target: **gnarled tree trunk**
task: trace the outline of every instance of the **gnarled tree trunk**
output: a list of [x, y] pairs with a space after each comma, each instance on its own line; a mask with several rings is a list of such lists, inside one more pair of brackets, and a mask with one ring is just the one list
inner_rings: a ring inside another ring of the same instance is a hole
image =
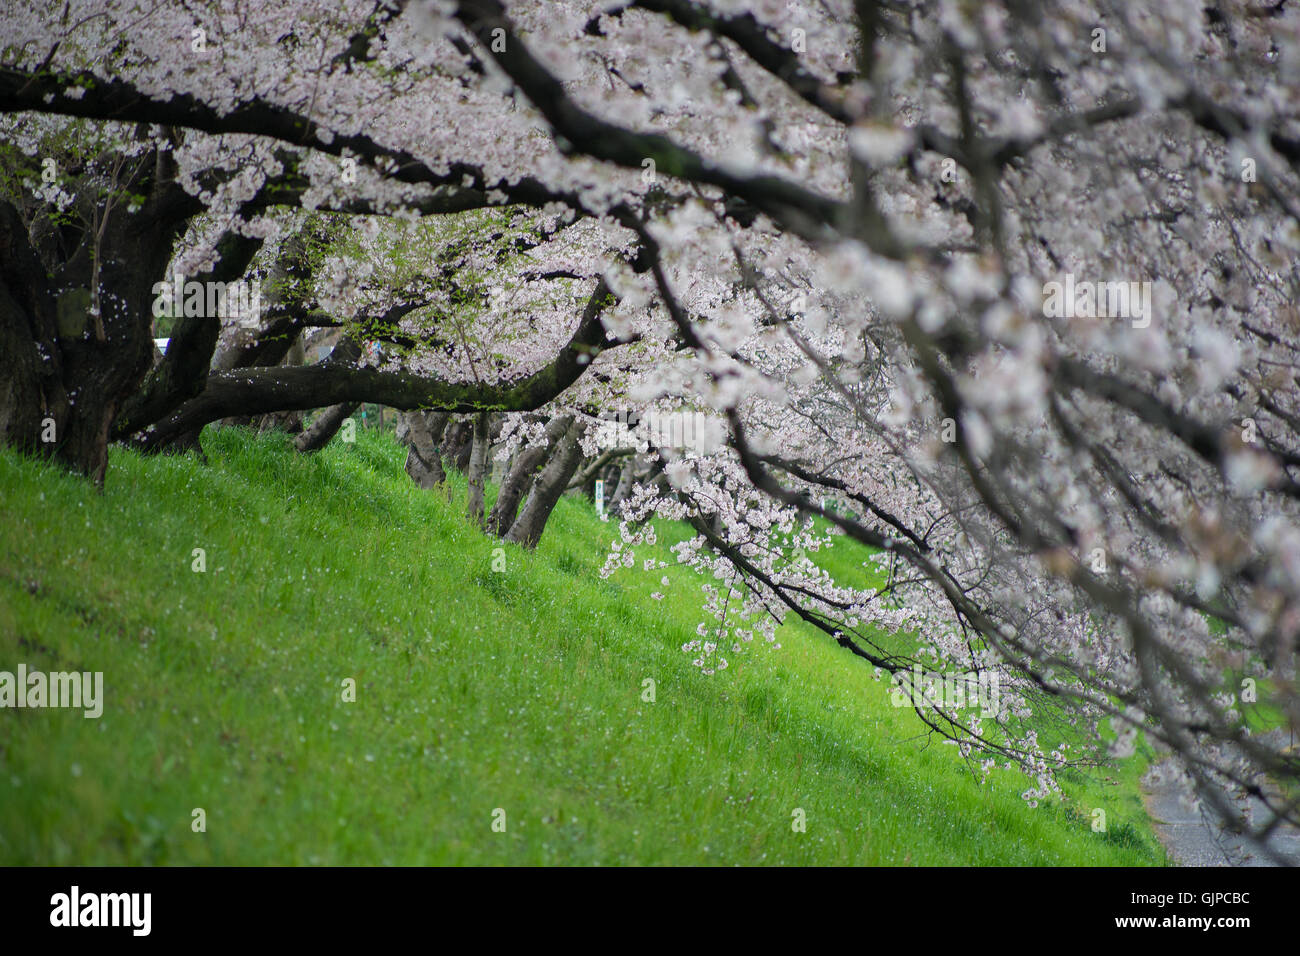
[[523, 510], [504, 538], [529, 548], [536, 548], [550, 514], [582, 461], [582, 451], [579, 443], [584, 427], [581, 422], [573, 422], [566, 430], [556, 447], [550, 459], [536, 481]]
[[488, 450], [490, 442], [491, 415], [486, 410], [474, 416], [470, 458], [467, 471], [467, 517], [481, 529], [484, 525], [484, 488]]
[[[153, 285], [162, 278], [183, 217], [175, 214], [177, 194], [171, 157], [150, 150], [120, 170], [111, 190], [85, 198], [81, 213], [91, 225], [70, 240], [66, 230], [59, 232], [41, 209], [34, 209], [30, 230], [16, 207], [0, 200], [0, 342], [4, 347], [0, 368], [0, 441], [7, 445], [49, 456], [102, 486], [107, 463], [110, 429], [119, 409], [138, 390], [153, 361]], [[125, 193], [148, 196], [144, 203], [128, 202]]]
[[324, 447], [334, 436], [346, 421], [359, 406], [359, 403], [341, 403], [324, 409], [306, 430], [295, 439], [295, 447], [300, 452], [314, 452]]
[[472, 424], [462, 420], [449, 422], [440, 446], [442, 455], [453, 464], [456, 469], [463, 472], [467, 469], [472, 446]]
[[613, 515], [617, 516], [621, 504], [631, 490], [634, 478], [637, 460], [634, 454], [623, 461], [617, 483], [608, 503], [608, 511]]
[[545, 428], [546, 443], [521, 449], [513, 460], [500, 489], [487, 523], [487, 530], [498, 537], [505, 535], [516, 519], [519, 503], [527, 493], [540, 467], [552, 454], [556, 445], [572, 424], [573, 416], [566, 415], [553, 418]]
[[396, 432], [398, 440], [408, 443], [408, 453], [404, 469], [419, 488], [429, 489], [442, 484], [447, 476], [442, 464], [439, 446], [449, 419], [448, 413], [417, 409], [403, 413], [399, 418]]

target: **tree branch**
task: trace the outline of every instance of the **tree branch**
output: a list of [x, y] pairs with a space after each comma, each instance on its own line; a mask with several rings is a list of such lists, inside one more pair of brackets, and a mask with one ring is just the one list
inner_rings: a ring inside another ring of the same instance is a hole
[[173, 436], [197, 429], [220, 418], [292, 410], [303, 410], [351, 402], [376, 403], [399, 409], [432, 408], [463, 414], [482, 410], [527, 411], [546, 405], [577, 381], [597, 355], [607, 347], [601, 314], [615, 300], [602, 278], [593, 291], [575, 333], [550, 364], [516, 382], [500, 385], [446, 382], [405, 371], [387, 371], [326, 360], [310, 366], [252, 368], [210, 373], [204, 391], [165, 421], [146, 431], [140, 443], [146, 451], [166, 444]]

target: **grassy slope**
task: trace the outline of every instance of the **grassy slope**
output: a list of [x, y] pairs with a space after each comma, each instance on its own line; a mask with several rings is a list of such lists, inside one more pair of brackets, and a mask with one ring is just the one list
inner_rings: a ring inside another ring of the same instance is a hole
[[[607, 582], [596, 574], [615, 526], [600, 523], [582, 501], [562, 500], [536, 555], [507, 546], [505, 573], [491, 571], [493, 542], [464, 523], [461, 502], [412, 487], [392, 439], [362, 430], [355, 444], [334, 443], [315, 458], [294, 455], [283, 439], [227, 430], [204, 436], [211, 464], [114, 452], [105, 495], [36, 463], [0, 451], [0, 669], [102, 670], [107, 701], [99, 721], [65, 710], [0, 710], [0, 863], [435, 863], [1144, 864], [1165, 862], [1136, 798], [1139, 759], [1120, 769], [1113, 785], [1075, 778], [1068, 799], [1032, 810], [1017, 797], [1025, 779], [1001, 771], [983, 788], [965, 774], [952, 748], [918, 741], [916, 717], [890, 706], [884, 684], [823, 638], [787, 624], [779, 651], [757, 649], [714, 678], [702, 677], [680, 650], [698, 621], [699, 579], [675, 567], [665, 601], [650, 600], [660, 575], [625, 570]], [[1086, 813], [1098, 804], [1108, 810], [1108, 832], [1092, 833]], [[195, 547], [206, 548], [207, 573], [190, 571]], [[206, 833], [190, 830], [194, 807], [207, 811]], [[493, 809], [507, 810], [507, 833], [491, 830]], [[807, 833], [791, 832], [795, 807], [807, 813]], [[655, 703], [640, 700], [646, 677], [658, 682]], [[341, 700], [346, 676], [357, 681], [357, 702]], [[827, 561], [859, 560], [838, 549]]]

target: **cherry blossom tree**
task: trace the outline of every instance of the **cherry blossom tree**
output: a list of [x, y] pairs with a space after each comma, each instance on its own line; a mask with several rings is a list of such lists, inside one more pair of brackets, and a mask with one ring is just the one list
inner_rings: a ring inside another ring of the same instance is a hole
[[[692, 659], [715, 674], [794, 613], [890, 681], [921, 719], [983, 770], [1003, 761], [1028, 773], [1031, 802], [1051, 793], [1058, 769], [1125, 756], [1140, 731], [1167, 751], [1223, 818], [1260, 836], [1299, 817], [1295, 660], [1300, 620], [1300, 401], [1296, 390], [1300, 14], [1282, 2], [787, 0], [516, 0], [302, 3], [284, 11], [231, 0], [180, 4], [64, 0], [0, 25], [4, 168], [0, 434], [102, 479], [108, 437], [166, 446], [220, 418], [370, 401], [410, 410], [412, 454], [424, 462], [448, 415], [501, 415], [495, 450], [483, 426], [469, 456], [480, 477], [490, 451], [520, 468], [502, 511], [478, 517], [496, 534], [511, 525], [531, 480], [538, 510], [613, 448], [651, 467], [624, 488], [607, 573], [634, 566], [656, 515], [688, 521], [698, 533], [677, 554], [712, 578]], [[182, 308], [164, 358], [152, 357], [153, 284], [174, 274], [262, 282], [264, 311], [253, 328]], [[997, 675], [1001, 701], [990, 715], [913, 693], [918, 673]], [[328, 360], [285, 367], [269, 343], [327, 327], [346, 336]], [[877, 555], [858, 575], [831, 577], [813, 558], [847, 536]], [[688, 441], [649, 428], [629, 439], [606, 426], [618, 412], [646, 421], [685, 416], [702, 424]], [[1093, 747], [1065, 748], [1055, 721], [1075, 723]]]

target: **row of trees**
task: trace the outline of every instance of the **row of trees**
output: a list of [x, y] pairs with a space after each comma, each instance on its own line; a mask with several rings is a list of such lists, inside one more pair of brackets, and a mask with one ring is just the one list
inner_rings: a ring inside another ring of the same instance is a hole
[[[344, 0], [272, 9], [230, 0], [140, 6], [133, 0], [59, 0], [0, 23], [4, 201], [0, 206], [0, 437], [103, 481], [108, 442], [183, 449], [212, 421], [373, 402], [404, 410], [415, 480], [434, 484], [450, 415], [467, 418], [472, 517], [490, 453], [511, 460], [488, 529], [525, 542], [541, 531], [525, 519], [607, 451], [599, 422], [616, 412], [704, 415], [706, 438], [682, 446], [638, 439], [653, 480], [628, 481], [607, 572], [631, 565], [655, 514], [688, 520], [699, 533], [678, 554], [715, 580], [691, 654], [711, 672], [793, 612], [883, 675], [929, 670], [999, 674], [1004, 705], [995, 718], [919, 702], [918, 715], [980, 768], [1005, 761], [1030, 775], [1029, 800], [1050, 792], [1058, 769], [1124, 755], [1139, 729], [1170, 753], [1218, 812], [1259, 836], [1300, 817], [1300, 761], [1286, 742], [1300, 725], [1294, 666], [1300, 623], [1300, 397], [1296, 386], [1300, 155], [1300, 15], [1287, 4], [1234, 0], [1190, 3], [724, 0]], [[154, 284], [178, 274], [187, 280], [258, 282], [262, 309], [253, 322], [182, 307], [161, 360], [152, 351]], [[806, 557], [840, 533], [876, 550], [882, 575], [828, 576]], [[335, 329], [340, 341], [323, 361], [284, 364], [295, 340]], [[1060, 747], [1054, 720], [1086, 727], [1084, 751]], [[1254, 794], [1268, 818], [1248, 819], [1239, 801]]]
[[[589, 425], [572, 413], [522, 416], [515, 424], [520, 432], [510, 440], [503, 435], [507, 422], [492, 413], [484, 411], [456, 422], [446, 412], [417, 410], [402, 414], [396, 436], [409, 447], [405, 470], [419, 487], [432, 489], [444, 485], [448, 461], [465, 474], [467, 490], [467, 518], [489, 533], [529, 548], [537, 546], [554, 506], [566, 491], [581, 489], [595, 499], [595, 482], [605, 482], [612, 494], [599, 500], [616, 513], [629, 491], [638, 467], [633, 448], [606, 448], [590, 458], [584, 454], [582, 441]], [[498, 490], [490, 511], [485, 508], [485, 485], [495, 456], [504, 460]], [[328, 411], [318, 421], [326, 422]]]

